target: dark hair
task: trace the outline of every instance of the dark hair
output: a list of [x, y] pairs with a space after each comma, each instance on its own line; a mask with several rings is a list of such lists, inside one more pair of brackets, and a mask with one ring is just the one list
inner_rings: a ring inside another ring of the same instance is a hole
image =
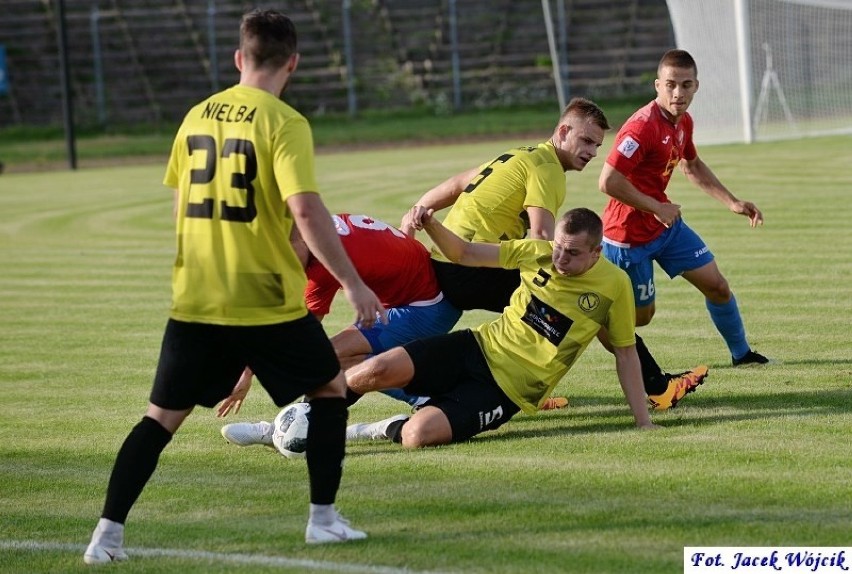
[[601, 243], [603, 234], [603, 226], [600, 217], [593, 211], [587, 208], [574, 208], [566, 212], [560, 219], [559, 226], [564, 233], [570, 235], [578, 235], [586, 232], [591, 242], [591, 246], [595, 247]]
[[560, 117], [560, 123], [570, 115], [576, 116], [593, 121], [599, 127], [604, 130], [609, 130], [610, 126], [604, 113], [600, 107], [589, 99], [579, 97], [575, 97], [570, 100]]
[[255, 9], [243, 15], [240, 26], [240, 49], [244, 58], [249, 60], [257, 68], [277, 69], [283, 67], [297, 50], [297, 36], [294, 24], [289, 17], [278, 11], [270, 10]]
[[664, 66], [667, 66], [682, 69], [693, 69], [697, 77], [697, 66], [692, 56], [685, 50], [674, 49], [666, 52], [660, 60], [657, 71], [658, 75]]

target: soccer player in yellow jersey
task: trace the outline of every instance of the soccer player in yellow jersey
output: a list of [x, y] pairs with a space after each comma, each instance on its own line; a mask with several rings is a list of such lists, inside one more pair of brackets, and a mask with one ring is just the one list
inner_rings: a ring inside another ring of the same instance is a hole
[[[465, 241], [494, 243], [509, 239], [531, 238], [553, 240], [555, 221], [566, 195], [566, 171], [581, 171], [596, 155], [610, 126], [602, 110], [592, 101], [582, 98], [573, 98], [566, 106], [549, 140], [534, 146], [511, 149], [484, 164], [451, 177], [424, 194], [402, 219], [401, 230], [411, 235], [419, 228], [425, 213], [451, 207], [443, 222], [445, 226]], [[480, 309], [501, 312], [519, 283], [518, 270], [467, 267], [450, 262], [437, 250], [433, 250], [433, 263], [442, 290], [450, 302], [460, 310]]]
[[195, 406], [213, 407], [227, 396], [246, 365], [251, 368], [278, 407], [306, 394], [311, 405], [306, 457], [310, 484], [310, 514], [305, 536], [308, 543], [337, 542], [367, 537], [365, 533], [350, 527], [333, 506], [342, 475], [347, 414], [344, 374], [321, 324], [308, 312], [304, 298], [306, 275], [288, 239], [294, 223], [312, 252], [340, 283], [362, 324], [370, 325], [385, 312], [374, 293], [363, 283], [343, 250], [329, 214], [317, 192], [311, 129], [305, 118], [279, 99], [298, 63], [296, 30], [288, 16], [274, 10], [255, 10], [243, 15], [235, 64], [240, 72], [239, 84], [209, 97], [188, 112], [176, 136], [164, 183], [175, 190], [177, 253], [174, 265], [172, 306], [146, 414], [130, 433], [116, 456], [102, 514], [83, 559], [90, 564], [127, 559], [123, 544], [125, 518], [156, 467], [161, 452]]
[[655, 428], [649, 417], [634, 336], [633, 291], [627, 275], [601, 256], [602, 222], [592, 210], [579, 208], [568, 211], [560, 220], [553, 240], [509, 240], [499, 244], [467, 242], [455, 235], [427, 212], [422, 219], [424, 228], [444, 255], [458, 264], [520, 270], [521, 282], [500, 317], [476, 328], [420, 340], [389, 350], [347, 370], [347, 383], [356, 394], [389, 388], [403, 388], [410, 394], [427, 395], [432, 399], [411, 416], [403, 415], [370, 424], [354, 424], [347, 429], [347, 438], [387, 438], [411, 448], [445, 444], [466, 440], [482, 432], [498, 428], [520, 411], [533, 414], [602, 328], [607, 327], [613, 347], [618, 378], [638, 428]]

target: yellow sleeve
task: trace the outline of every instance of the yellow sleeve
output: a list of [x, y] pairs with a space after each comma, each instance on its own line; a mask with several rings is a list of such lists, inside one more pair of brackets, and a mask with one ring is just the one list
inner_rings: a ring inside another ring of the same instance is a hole
[[564, 173], [559, 166], [547, 163], [535, 166], [529, 171], [526, 184], [526, 195], [524, 201], [524, 207], [538, 207], [546, 210], [553, 214], [555, 218], [564, 200], [566, 192], [565, 188], [566, 182]]
[[635, 307], [632, 287], [629, 279], [624, 271], [617, 269], [620, 288], [619, 292], [609, 310], [607, 319], [608, 323], [607, 327], [611, 344], [615, 347], [625, 347], [635, 344]]
[[280, 189], [281, 198], [285, 200], [292, 195], [305, 192], [319, 192], [316, 178], [312, 132], [310, 126], [304, 117], [296, 117], [288, 120], [276, 139], [273, 157], [273, 170]]
[[181, 159], [186, 157], [186, 141], [183, 134], [183, 130], [179, 130], [173, 143], [163, 182], [163, 184], [171, 189], [178, 189], [180, 183], [179, 174], [181, 173], [180, 166]]

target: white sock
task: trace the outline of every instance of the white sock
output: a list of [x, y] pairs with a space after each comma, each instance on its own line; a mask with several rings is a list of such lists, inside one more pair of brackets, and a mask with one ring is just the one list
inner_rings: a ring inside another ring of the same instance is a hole
[[327, 505], [321, 505], [310, 503], [310, 515], [309, 519], [311, 523], [322, 525], [331, 525], [335, 520], [337, 515], [333, 504]]
[[124, 525], [105, 518], [100, 518], [92, 536], [92, 541], [108, 547], [121, 547], [123, 544]]

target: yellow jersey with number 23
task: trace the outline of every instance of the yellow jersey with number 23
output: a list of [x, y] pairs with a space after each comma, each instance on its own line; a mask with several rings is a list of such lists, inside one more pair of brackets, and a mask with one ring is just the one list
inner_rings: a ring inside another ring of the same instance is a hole
[[266, 325], [294, 320], [307, 314], [304, 298], [305, 274], [289, 242], [293, 219], [285, 202], [290, 195], [306, 192], [317, 192], [312, 133], [307, 120], [291, 107], [268, 92], [255, 88], [237, 85], [213, 95], [192, 108], [185, 117], [175, 138], [164, 180], [165, 185], [177, 190], [177, 253], [173, 268], [171, 317], [177, 320], [225, 325]]

